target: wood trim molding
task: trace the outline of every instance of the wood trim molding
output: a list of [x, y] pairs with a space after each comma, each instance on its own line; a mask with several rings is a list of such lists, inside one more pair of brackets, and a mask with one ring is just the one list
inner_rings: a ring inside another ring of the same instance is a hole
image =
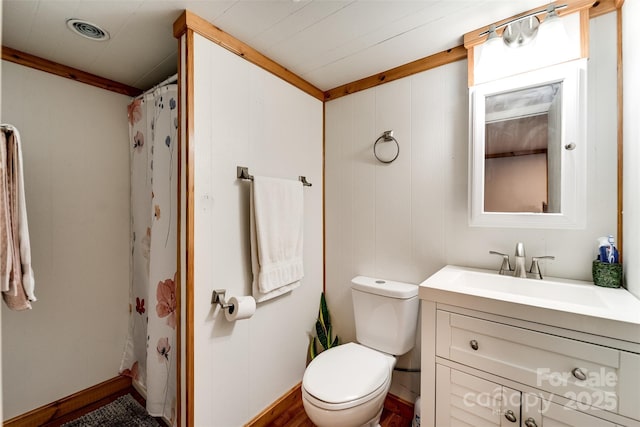
[[624, 94], [623, 87], [623, 39], [622, 30], [623, 22], [621, 9], [617, 9], [617, 98], [617, 162], [618, 160], [617, 188], [618, 192], [617, 197], [617, 217], [618, 221], [617, 232], [618, 246], [620, 258], [618, 262], [623, 263], [623, 193], [624, 195], [623, 186], [624, 182], [623, 175], [623, 165], [624, 119], [624, 111], [623, 98]]
[[326, 276], [327, 278], [326, 265], [327, 253], [326, 249], [327, 245], [326, 230], [326, 218], [327, 214], [326, 209], [326, 125], [326, 102], [323, 102], [322, 107], [322, 185], [322, 257], [323, 263], [322, 268], [322, 282], [323, 286], [322, 291], [326, 294], [327, 287], [326, 286]]
[[580, 14], [579, 18], [580, 20], [580, 40], [581, 54], [581, 58], [588, 58], [590, 50], [590, 14], [588, 9], [584, 9], [579, 12]]
[[470, 49], [468, 50], [467, 51], [467, 79], [468, 87], [474, 86], [473, 85], [475, 78], [475, 49]]
[[183, 118], [185, 114], [183, 101], [185, 100], [184, 89], [181, 78], [184, 74], [182, 59], [183, 50], [181, 37], [178, 41], [178, 119], [179, 126], [178, 139], [177, 177], [178, 175], [177, 194], [178, 205], [177, 212], [177, 247], [176, 298], [177, 323], [176, 328], [177, 343], [176, 360], [177, 373], [176, 378], [176, 422], [178, 427], [182, 426], [182, 414], [184, 409], [182, 404], [183, 388], [182, 384], [183, 374], [182, 368], [183, 364], [183, 354], [182, 349], [186, 347], [182, 340], [184, 339], [182, 329], [184, 323], [185, 331], [189, 324], [183, 319], [183, 315], [186, 310], [183, 310], [183, 304], [186, 298], [183, 298], [183, 292], [186, 288], [186, 284], [183, 280], [183, 275], [184, 267], [182, 263], [182, 254], [184, 250], [183, 243], [183, 235], [184, 231], [182, 227], [184, 217], [182, 201], [184, 196], [183, 191], [183, 172], [185, 169], [183, 165], [184, 157], [182, 149], [185, 143], [183, 136]]
[[259, 414], [246, 424], [245, 427], [267, 427], [289, 408], [295, 405], [295, 403], [302, 399], [301, 387], [301, 383], [299, 383], [291, 389]]
[[593, 6], [589, 10], [589, 14], [590, 18], [594, 18], [614, 11], [619, 8], [618, 4], [620, 0], [600, 0], [595, 2]]
[[17, 427], [40, 426], [44, 424], [63, 417], [73, 412], [105, 398], [119, 393], [126, 394], [125, 392], [131, 388], [131, 378], [123, 376], [119, 376], [86, 389], [46, 405], [10, 419], [2, 423], [6, 427]]
[[312, 96], [322, 101], [324, 100], [324, 92], [305, 80], [259, 52], [245, 43], [237, 39], [195, 14], [185, 10], [181, 16], [176, 20], [173, 26], [174, 37], [178, 37], [183, 34], [189, 29], [254, 64], [273, 74]]
[[194, 180], [195, 161], [194, 138], [194, 31], [188, 28], [184, 35], [184, 64], [182, 64], [182, 41], [180, 41], [180, 67], [185, 66], [186, 70], [180, 68], [179, 77], [185, 84], [185, 100], [180, 103], [185, 106], [185, 111], [179, 114], [184, 114], [184, 123], [186, 128], [184, 132], [184, 152], [187, 158], [181, 163], [185, 168], [184, 176], [186, 180], [185, 186], [181, 185], [186, 191], [186, 216], [185, 221], [186, 235], [184, 240], [186, 247], [185, 259], [186, 277], [185, 290], [186, 300], [184, 305], [186, 310], [185, 338], [186, 402], [186, 426], [196, 426], [194, 418], [195, 372], [194, 307], [195, 303], [194, 288], [194, 275], [195, 211]]
[[431, 55], [371, 76], [335, 88], [325, 92], [324, 97], [325, 102], [331, 100], [399, 79], [431, 69], [467, 58], [467, 53], [464, 46], [458, 46], [451, 49]]
[[143, 93], [143, 90], [114, 81], [64, 65], [17, 50], [6, 46], [2, 46], [2, 59], [11, 62], [56, 75], [117, 93], [134, 97]]

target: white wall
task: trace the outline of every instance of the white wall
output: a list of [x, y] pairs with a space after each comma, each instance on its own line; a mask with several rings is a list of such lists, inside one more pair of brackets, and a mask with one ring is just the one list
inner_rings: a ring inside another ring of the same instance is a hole
[[[553, 230], [470, 228], [467, 221], [468, 109], [467, 63], [460, 61], [326, 103], [325, 143], [326, 179], [326, 280], [328, 302], [337, 332], [346, 340], [355, 340], [349, 281], [356, 274], [419, 283], [446, 264], [498, 269], [501, 260], [489, 254], [489, 249], [513, 254], [517, 241], [524, 242], [528, 256], [556, 255], [555, 261], [544, 263], [543, 275], [590, 280], [591, 262], [596, 252], [596, 237], [616, 232], [616, 38], [615, 13], [591, 20], [591, 56], [588, 73], [588, 201], [587, 228], [583, 230]], [[372, 150], [374, 141], [386, 130], [393, 129], [400, 146], [400, 155], [394, 163], [387, 165], [376, 162]], [[395, 372], [392, 393], [411, 401], [419, 389], [419, 375]], [[414, 366], [419, 363], [418, 350], [405, 357], [399, 366]]]
[[[194, 307], [195, 371], [195, 426], [234, 426], [243, 425], [301, 381], [305, 367], [309, 335], [314, 327], [323, 280], [322, 255], [322, 103], [278, 78], [200, 36], [196, 36], [194, 45], [195, 233], [194, 254], [195, 272]], [[301, 287], [288, 294], [258, 305], [255, 315], [249, 319], [229, 323], [219, 308], [210, 304], [213, 289], [227, 288], [228, 295], [251, 295], [251, 272], [249, 238], [249, 182], [236, 180], [237, 165], [249, 167], [250, 174], [294, 179], [303, 174], [313, 186], [304, 188], [304, 278]]]
[[2, 307], [3, 389], [4, 415], [7, 419], [117, 376], [127, 330], [129, 277], [129, 167], [127, 114], [128, 97], [3, 61], [2, 86], [2, 120], [18, 127], [22, 138], [27, 206], [37, 300], [30, 311], [14, 312]]
[[640, 52], [637, 45], [640, 34], [638, 23], [640, 19], [640, 3], [630, 0], [625, 2], [622, 10], [623, 58], [623, 82], [624, 86], [623, 101], [624, 168], [623, 189], [624, 216], [623, 220], [624, 234], [623, 246], [624, 264], [627, 288], [640, 299], [640, 185], [640, 170], [638, 166], [640, 162], [640, 111]]

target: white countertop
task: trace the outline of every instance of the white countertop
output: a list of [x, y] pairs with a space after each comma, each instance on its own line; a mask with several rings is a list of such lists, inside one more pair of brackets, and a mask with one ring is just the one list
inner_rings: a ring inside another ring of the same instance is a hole
[[553, 278], [546, 278], [542, 280], [518, 278], [498, 274], [494, 271], [448, 265], [420, 284], [419, 297], [425, 300], [490, 312], [556, 326], [583, 331], [640, 343], [640, 300], [623, 288], [607, 288], [597, 286], [590, 282]]

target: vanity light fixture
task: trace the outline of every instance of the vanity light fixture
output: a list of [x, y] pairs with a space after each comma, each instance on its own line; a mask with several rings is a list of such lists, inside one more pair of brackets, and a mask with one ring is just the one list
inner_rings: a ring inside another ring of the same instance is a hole
[[[488, 33], [486, 44], [498, 37], [496, 30], [504, 27], [502, 34], [502, 39], [505, 45], [511, 47], [519, 47], [527, 44], [534, 40], [539, 31], [554, 33], [558, 33], [556, 27], [562, 27], [562, 24], [556, 11], [567, 7], [566, 4], [558, 6], [551, 4], [547, 8], [535, 11], [513, 19], [499, 25], [492, 24], [487, 31], [480, 33], [480, 37]], [[543, 14], [547, 15], [544, 21], [540, 23], [538, 16]], [[565, 29], [561, 28], [562, 32]]]

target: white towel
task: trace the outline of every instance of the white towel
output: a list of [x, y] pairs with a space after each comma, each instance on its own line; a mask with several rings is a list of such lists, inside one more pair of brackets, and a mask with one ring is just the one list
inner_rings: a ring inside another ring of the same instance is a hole
[[[2, 125], [3, 138], [2, 143], [6, 144], [2, 147], [3, 173], [1, 179], [5, 181], [1, 188], [6, 193], [2, 195], [2, 219], [5, 223], [0, 228], [3, 239], [8, 239], [9, 245], [0, 247], [1, 260], [2, 286], [4, 291], [5, 285], [6, 273], [9, 272], [9, 290], [3, 293], [3, 299], [11, 309], [18, 310], [31, 309], [30, 301], [37, 301], [34, 292], [34, 276], [31, 264], [31, 256], [22, 165], [23, 162], [18, 129], [10, 125]], [[11, 257], [8, 261], [6, 255]]]
[[255, 176], [252, 187], [251, 202], [251, 246], [253, 281], [253, 295], [257, 302], [266, 301], [298, 287], [303, 276], [303, 189], [301, 181], [297, 181]]
[[35, 285], [34, 282], [34, 273], [32, 269], [31, 259], [30, 240], [28, 225], [26, 203], [24, 179], [23, 166], [23, 161], [20, 136], [17, 129], [13, 128], [16, 147], [17, 161], [17, 166], [16, 170], [18, 183], [17, 195], [18, 199], [19, 233], [20, 256], [22, 271], [22, 282], [26, 295], [30, 301], [37, 301], [34, 292]]

